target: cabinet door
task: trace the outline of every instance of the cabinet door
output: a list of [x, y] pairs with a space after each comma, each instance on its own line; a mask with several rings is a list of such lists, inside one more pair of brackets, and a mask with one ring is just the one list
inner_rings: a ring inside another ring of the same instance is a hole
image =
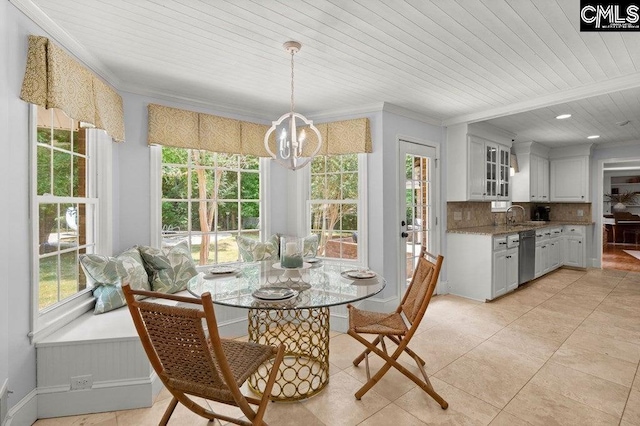
[[539, 188], [538, 190], [542, 197], [542, 201], [550, 201], [550, 185], [549, 187], [550, 172], [549, 168], [550, 166], [549, 160], [541, 158], [539, 163], [542, 164], [541, 175], [542, 175], [542, 179], [538, 181]]
[[565, 260], [564, 264], [569, 266], [580, 267], [584, 267], [584, 262], [582, 253], [583, 251], [583, 238], [570, 236], [571, 237], [567, 237], [565, 249]]
[[497, 144], [485, 142], [484, 152], [485, 150], [485, 199], [492, 200], [497, 199], [498, 189], [498, 173], [499, 163], [498, 159], [499, 151]]
[[492, 298], [498, 297], [506, 293], [507, 289], [507, 250], [500, 251], [494, 252], [493, 259], [493, 279]]
[[542, 247], [543, 243], [537, 243], [535, 247], [535, 256], [534, 277], [537, 278], [543, 275], [544, 263], [543, 265]]
[[519, 257], [517, 249], [509, 249], [506, 258], [507, 269], [506, 276], [506, 292], [511, 291], [518, 287], [518, 277]]
[[549, 247], [549, 254], [548, 258], [549, 264], [549, 270], [551, 271], [557, 269], [560, 265], [560, 244], [559, 240], [555, 240], [550, 242]]
[[538, 182], [538, 163], [542, 159], [534, 155], [530, 155], [530, 166], [529, 170], [530, 174], [530, 195], [531, 201], [539, 201]]
[[559, 202], [588, 202], [589, 198], [587, 193], [588, 183], [588, 157], [580, 156], [582, 157], [574, 157], [550, 160], [550, 201]]
[[509, 148], [500, 145], [499, 150], [499, 183], [498, 200], [507, 200], [511, 199], [510, 188], [510, 152]]
[[470, 137], [469, 140], [469, 163], [468, 200], [483, 200], [485, 192], [485, 181], [484, 177], [485, 171], [485, 160], [484, 143], [476, 138]]

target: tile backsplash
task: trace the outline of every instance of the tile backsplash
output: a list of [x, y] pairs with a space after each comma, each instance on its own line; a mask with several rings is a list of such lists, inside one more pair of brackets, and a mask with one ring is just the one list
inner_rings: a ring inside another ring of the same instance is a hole
[[[447, 228], [451, 230], [471, 227], [486, 226], [497, 224], [504, 224], [506, 220], [505, 212], [491, 213], [491, 202], [447, 202]], [[550, 207], [550, 221], [564, 221], [592, 223], [591, 208], [591, 203], [547, 203]], [[518, 221], [522, 220], [527, 221], [531, 220], [531, 209], [539, 203], [515, 203], [515, 205], [521, 205], [525, 210], [525, 216], [523, 219], [520, 209], [515, 210], [516, 212]]]

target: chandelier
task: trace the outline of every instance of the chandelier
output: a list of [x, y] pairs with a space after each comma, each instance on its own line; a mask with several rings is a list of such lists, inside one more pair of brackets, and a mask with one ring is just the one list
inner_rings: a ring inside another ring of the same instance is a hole
[[[290, 112], [284, 114], [277, 120], [272, 122], [272, 125], [266, 133], [264, 139], [265, 149], [274, 160], [283, 166], [292, 170], [297, 170], [307, 165], [320, 150], [322, 143], [322, 139], [319, 131], [313, 124], [312, 120], [309, 120], [301, 114], [294, 112], [294, 54], [298, 52], [301, 48], [301, 43], [294, 41], [288, 41], [283, 44], [284, 49], [289, 52], [291, 56], [291, 87]], [[308, 141], [307, 131], [313, 131], [317, 137], [317, 141], [315, 147], [312, 152], [307, 146]], [[271, 134], [276, 132], [275, 149], [276, 152], [273, 152], [269, 143]]]

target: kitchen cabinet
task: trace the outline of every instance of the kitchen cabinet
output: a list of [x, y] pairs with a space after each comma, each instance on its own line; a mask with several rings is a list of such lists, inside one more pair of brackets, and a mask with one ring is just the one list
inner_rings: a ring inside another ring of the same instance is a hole
[[564, 257], [564, 265], [582, 268], [586, 267], [586, 244], [585, 242], [586, 230], [585, 226], [571, 226], [565, 225], [563, 232], [565, 236]]
[[[514, 244], [507, 244], [508, 237], [501, 236], [499, 237], [494, 237], [493, 270], [492, 290], [491, 299], [495, 298], [515, 289], [518, 285], [518, 265], [519, 259], [518, 250], [518, 246]], [[517, 238], [517, 234], [509, 236], [512, 239]]]
[[563, 158], [551, 159], [550, 164], [550, 201], [555, 202], [589, 202], [590, 198], [588, 190], [589, 186], [589, 156], [579, 156]]
[[535, 155], [531, 155], [530, 160], [530, 174], [531, 172], [530, 181], [531, 188], [530, 191], [530, 201], [547, 202], [550, 200], [549, 190], [549, 160]]
[[537, 278], [549, 272], [550, 268], [550, 263], [549, 259], [550, 251], [550, 230], [547, 228], [541, 228], [536, 230], [535, 262], [534, 277]]
[[482, 139], [474, 137], [469, 137], [468, 149], [469, 157], [468, 198], [468, 200], [473, 200], [480, 201], [484, 200], [486, 190], [485, 189], [485, 146]]

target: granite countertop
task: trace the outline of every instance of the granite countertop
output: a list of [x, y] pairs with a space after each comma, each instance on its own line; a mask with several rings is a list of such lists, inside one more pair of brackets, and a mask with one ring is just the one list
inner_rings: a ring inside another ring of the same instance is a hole
[[503, 224], [465, 228], [447, 230], [447, 233], [466, 234], [495, 235], [502, 235], [511, 234], [523, 231], [542, 228], [566, 225], [586, 226], [593, 225], [594, 222], [564, 221], [552, 221], [548, 222], [542, 221], [529, 221], [521, 223], [517, 223], [513, 225], [507, 226]]

